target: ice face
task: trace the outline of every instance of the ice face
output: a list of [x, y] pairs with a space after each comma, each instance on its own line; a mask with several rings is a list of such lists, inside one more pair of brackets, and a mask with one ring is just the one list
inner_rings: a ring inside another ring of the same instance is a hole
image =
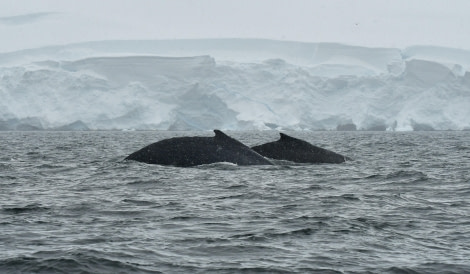
[[414, 47], [403, 50], [359, 47], [336, 44], [314, 44], [263, 40], [223, 39], [219, 40], [120, 41], [105, 41], [50, 47], [0, 54], [0, 129], [50, 129], [54, 128], [91, 129], [135, 129], [210, 130], [214, 128], [240, 130], [251, 129], [340, 130], [460, 130], [470, 128], [470, 51], [427, 47]]

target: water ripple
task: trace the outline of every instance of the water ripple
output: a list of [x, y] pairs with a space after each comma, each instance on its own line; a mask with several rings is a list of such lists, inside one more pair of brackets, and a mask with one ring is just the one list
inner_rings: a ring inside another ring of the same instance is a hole
[[[433, 132], [429, 138], [424, 133], [296, 132], [297, 136], [313, 143], [326, 144], [356, 159], [341, 165], [293, 165], [286, 163], [271, 167], [245, 167], [222, 163], [186, 169], [143, 164], [123, 160], [127, 154], [153, 140], [184, 133], [157, 132], [1, 132], [2, 136], [0, 164], [0, 273], [40, 273], [61, 272], [103, 273], [236, 273], [467, 273], [469, 268], [470, 244], [469, 230], [470, 194], [468, 171], [470, 167], [470, 136], [465, 133]], [[269, 141], [269, 135], [246, 132], [230, 132], [235, 137], [257, 143]]]

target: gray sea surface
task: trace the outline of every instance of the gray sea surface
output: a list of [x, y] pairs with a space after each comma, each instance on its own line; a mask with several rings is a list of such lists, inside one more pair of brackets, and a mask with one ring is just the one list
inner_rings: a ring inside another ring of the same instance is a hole
[[[213, 136], [213, 132], [127, 132], [117, 131], [95, 132], [0, 132], [0, 273], [470, 273], [470, 132], [285, 132], [293, 136], [355, 159], [342, 164], [296, 165], [283, 162], [277, 166], [239, 166], [223, 163], [187, 168], [152, 165], [122, 160], [129, 154], [153, 142], [176, 136]], [[230, 135], [250, 146], [279, 139], [277, 131], [226, 131]]]

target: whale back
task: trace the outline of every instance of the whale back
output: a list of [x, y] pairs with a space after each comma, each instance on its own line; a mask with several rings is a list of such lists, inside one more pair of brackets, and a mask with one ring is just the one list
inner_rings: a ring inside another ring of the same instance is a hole
[[283, 133], [280, 133], [280, 139], [277, 141], [271, 142], [257, 146], [252, 147], [253, 150], [266, 157], [278, 160], [285, 160], [300, 163], [341, 163], [346, 161], [346, 157], [329, 150], [313, 145], [303, 140], [295, 138]]
[[126, 160], [134, 160], [151, 164], [169, 165], [185, 167], [222, 162], [228, 162], [240, 165], [271, 165], [272, 163], [268, 160], [237, 140], [227, 135], [219, 130], [214, 130], [215, 137], [176, 137], [160, 141], [149, 145], [129, 155]]

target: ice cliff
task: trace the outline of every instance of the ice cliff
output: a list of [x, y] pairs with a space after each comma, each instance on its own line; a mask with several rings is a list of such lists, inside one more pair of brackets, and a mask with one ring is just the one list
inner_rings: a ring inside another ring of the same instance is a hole
[[214, 128], [239, 130], [252, 129], [335, 130], [464, 130], [470, 128], [470, 51], [444, 48], [418, 46], [405, 49], [369, 48], [327, 43], [308, 43], [247, 39], [220, 39], [216, 40], [116, 41], [93, 42], [0, 53], [0, 130], [33, 130], [46, 129], [69, 130], [109, 129], [209, 130]]

